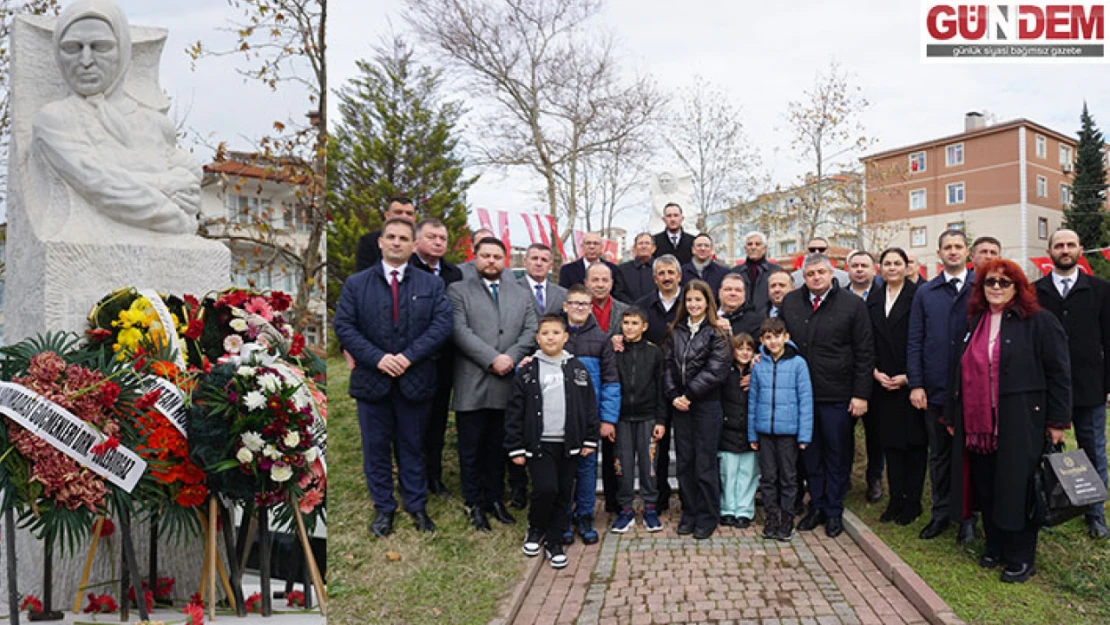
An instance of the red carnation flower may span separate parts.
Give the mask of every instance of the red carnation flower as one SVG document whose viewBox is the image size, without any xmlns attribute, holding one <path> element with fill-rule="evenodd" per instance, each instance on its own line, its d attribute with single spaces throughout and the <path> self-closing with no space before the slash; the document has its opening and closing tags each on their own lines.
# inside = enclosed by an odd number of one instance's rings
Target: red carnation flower
<svg viewBox="0 0 1110 625">
<path fill-rule="evenodd" d="M 112 536 L 115 531 L 115 526 L 111 519 L 105 518 L 102 523 L 100 532 L 99 536 L 102 538 L 106 538 Z"/>
<path fill-rule="evenodd" d="M 43 612 L 43 602 L 32 594 L 29 595 L 25 596 L 20 606 L 20 611 L 37 612 Z"/>
<path fill-rule="evenodd" d="M 189 322 L 187 329 L 184 334 L 185 338 L 192 340 L 196 340 L 200 338 L 204 328 L 204 322 L 199 319 L 194 319 Z"/>
<path fill-rule="evenodd" d="M 101 328 L 91 329 L 86 330 L 86 333 L 93 342 L 102 342 L 112 338 L 113 332 L 109 330 Z"/>
<path fill-rule="evenodd" d="M 157 388 L 144 394 L 136 402 L 136 408 L 141 411 L 145 411 L 156 405 L 162 391 L 162 388 Z"/>
<path fill-rule="evenodd" d="M 299 333 L 293 334 L 293 336 L 290 348 L 288 354 L 293 357 L 297 357 L 301 355 L 305 347 L 306 341 L 303 335 Z"/>
<path fill-rule="evenodd" d="M 183 613 L 187 615 L 185 625 L 204 625 L 204 608 L 202 606 L 191 603 L 184 606 Z"/>
<path fill-rule="evenodd" d="M 101 387 L 101 394 L 100 396 L 102 405 L 107 408 L 112 408 L 118 399 L 121 392 L 119 385 L 110 381 L 105 383 Z"/>
<path fill-rule="evenodd" d="M 279 312 L 286 310 L 292 305 L 292 298 L 287 294 L 281 291 L 272 291 L 270 295 L 270 304 L 274 311 Z"/>
<path fill-rule="evenodd" d="M 245 604 L 247 612 L 261 612 L 261 595 L 259 592 L 255 592 L 245 599 Z"/>
</svg>

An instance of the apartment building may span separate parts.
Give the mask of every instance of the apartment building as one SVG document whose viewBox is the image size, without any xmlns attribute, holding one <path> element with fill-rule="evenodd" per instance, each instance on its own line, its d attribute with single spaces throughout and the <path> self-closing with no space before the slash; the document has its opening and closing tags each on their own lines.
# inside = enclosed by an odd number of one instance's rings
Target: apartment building
<svg viewBox="0 0 1110 625">
<path fill-rule="evenodd" d="M 1019 262 L 1030 276 L 1041 275 L 1028 258 L 1043 255 L 1049 235 L 1063 224 L 1063 209 L 1070 203 L 1072 170 L 1077 146 L 1076 139 L 1024 118 L 988 125 L 981 113 L 967 113 L 963 132 L 869 155 L 861 159 L 865 167 L 868 214 L 865 228 L 893 226 L 890 244 L 903 247 L 923 259 L 932 258 L 940 233 L 949 228 L 962 229 L 971 237 L 992 235 L 1003 243 L 1002 256 Z"/>
<path fill-rule="evenodd" d="M 279 167 L 269 166 L 254 155 L 231 152 L 222 160 L 205 165 L 201 189 L 202 195 L 201 215 L 202 227 L 212 236 L 224 238 L 232 252 L 232 270 L 231 281 L 234 286 L 264 290 L 279 290 L 294 295 L 299 281 L 296 265 L 268 246 L 258 244 L 260 240 L 295 252 L 307 246 L 310 228 L 301 196 L 305 191 L 304 186 L 293 180 Z M 320 281 L 321 287 L 314 290 L 310 297 L 311 321 L 304 331 L 307 344 L 315 346 L 323 345 L 326 305 L 323 287 L 324 281 Z M 321 253 L 326 242 L 321 241 Z"/>
</svg>

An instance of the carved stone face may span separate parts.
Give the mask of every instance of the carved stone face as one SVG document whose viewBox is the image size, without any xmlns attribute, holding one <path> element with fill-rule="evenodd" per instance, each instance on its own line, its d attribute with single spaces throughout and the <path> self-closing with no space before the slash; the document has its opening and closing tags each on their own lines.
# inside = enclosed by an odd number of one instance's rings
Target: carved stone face
<svg viewBox="0 0 1110 625">
<path fill-rule="evenodd" d="M 674 194 L 678 190 L 678 185 L 674 175 L 668 172 L 664 172 L 658 175 L 658 183 L 662 193 L 668 195 Z"/>
<path fill-rule="evenodd" d="M 66 30 L 59 43 L 59 53 L 58 57 L 64 79 L 73 91 L 84 97 L 105 93 L 114 81 L 120 69 L 120 52 L 118 42 L 110 26 L 104 21 L 94 18 L 84 18 L 75 22 Z"/>
</svg>

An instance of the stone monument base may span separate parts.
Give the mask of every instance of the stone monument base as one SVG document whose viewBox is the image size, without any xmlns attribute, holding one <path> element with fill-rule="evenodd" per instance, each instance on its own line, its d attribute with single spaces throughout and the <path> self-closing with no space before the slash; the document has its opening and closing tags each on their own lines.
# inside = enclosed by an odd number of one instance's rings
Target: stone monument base
<svg viewBox="0 0 1110 625">
<path fill-rule="evenodd" d="M 102 243 L 47 241 L 36 240 L 14 247 L 9 240 L 4 343 L 13 344 L 25 338 L 49 331 L 72 331 L 81 334 L 87 327 L 87 316 L 97 301 L 114 290 L 123 287 L 151 288 L 166 294 L 203 296 L 206 292 L 230 287 L 231 252 L 222 242 L 191 236 L 161 236 L 151 233 L 145 245 L 106 241 Z"/>
</svg>

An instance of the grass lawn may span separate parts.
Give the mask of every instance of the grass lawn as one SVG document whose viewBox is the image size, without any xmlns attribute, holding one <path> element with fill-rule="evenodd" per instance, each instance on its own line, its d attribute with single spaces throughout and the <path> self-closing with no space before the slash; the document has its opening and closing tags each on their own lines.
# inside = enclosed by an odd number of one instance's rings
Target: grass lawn
<svg viewBox="0 0 1110 625">
<path fill-rule="evenodd" d="M 451 500 L 432 495 L 427 510 L 439 529 L 434 535 L 418 534 L 408 516 L 400 512 L 395 519 L 395 534 L 384 540 L 375 540 L 368 530 L 374 514 L 362 470 L 361 442 L 355 403 L 347 394 L 349 372 L 341 359 L 330 359 L 329 364 L 329 427 L 328 566 L 330 599 L 328 622 L 333 625 L 400 624 L 404 625 L 486 623 L 494 615 L 498 602 L 509 593 L 524 571 L 525 561 L 518 548 L 523 536 L 523 515 L 517 514 L 518 524 L 508 528 L 494 522 L 494 532 L 481 534 L 468 528 L 461 503 L 453 421 L 449 423 L 445 453 L 445 480 L 454 493 Z"/>
<path fill-rule="evenodd" d="M 878 518 L 887 505 L 886 498 L 876 504 L 867 504 L 864 498 L 864 470 L 866 464 L 863 441 L 863 429 L 861 425 L 857 430 L 856 461 L 854 465 L 853 487 L 846 503 L 849 508 L 863 520 L 952 607 L 958 616 L 971 623 L 1000 625 L 1080 623 L 1101 624 L 1110 622 L 1110 541 L 1094 541 L 1088 538 L 1084 521 L 1080 518 L 1054 528 L 1043 529 L 1039 535 L 1037 554 L 1037 575 L 1025 584 L 1005 584 L 1000 581 L 998 570 L 983 570 L 976 563 L 984 547 L 984 539 L 978 539 L 966 548 L 956 544 L 954 529 L 931 541 L 920 540 L 917 535 L 929 520 L 930 490 L 926 483 L 923 507 L 926 511 L 918 521 L 907 527 L 879 523 Z M 1067 448 L 1076 449 L 1073 435 L 1069 430 Z"/>
</svg>

